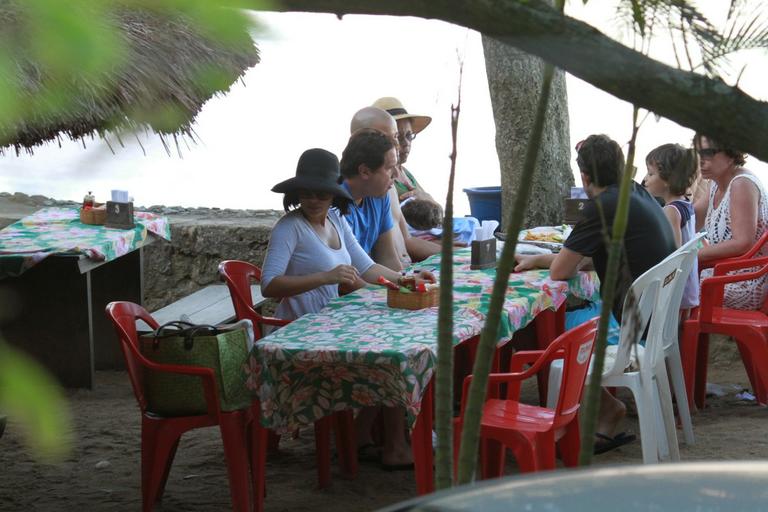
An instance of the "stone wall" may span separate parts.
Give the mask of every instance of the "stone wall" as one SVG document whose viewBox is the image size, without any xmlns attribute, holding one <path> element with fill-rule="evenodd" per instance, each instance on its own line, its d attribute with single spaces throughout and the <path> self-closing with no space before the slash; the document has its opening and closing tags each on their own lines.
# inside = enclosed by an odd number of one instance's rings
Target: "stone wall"
<svg viewBox="0 0 768 512">
<path fill-rule="evenodd" d="M 148 310 L 155 310 L 208 284 L 219 282 L 217 270 L 219 262 L 229 259 L 238 259 L 262 265 L 272 227 L 282 212 L 266 211 L 209 210 L 197 209 L 189 212 L 167 214 L 171 222 L 171 243 L 157 242 L 145 248 L 144 268 L 145 290 L 145 304 Z"/>
<path fill-rule="evenodd" d="M 144 268 L 145 294 L 145 307 L 151 312 L 209 284 L 219 282 L 217 271 L 219 262 L 228 259 L 240 259 L 262 265 L 272 226 L 281 216 L 282 212 L 270 210 L 239 210 L 208 208 L 193 208 L 153 206 L 149 207 L 137 207 L 137 210 L 150 211 L 167 216 L 171 225 L 171 243 L 160 240 L 145 247 Z M 43 196 L 28 196 L 24 194 L 0 193 L 0 228 L 5 226 L 43 207 L 56 206 L 79 206 L 69 201 L 59 201 Z"/>
</svg>

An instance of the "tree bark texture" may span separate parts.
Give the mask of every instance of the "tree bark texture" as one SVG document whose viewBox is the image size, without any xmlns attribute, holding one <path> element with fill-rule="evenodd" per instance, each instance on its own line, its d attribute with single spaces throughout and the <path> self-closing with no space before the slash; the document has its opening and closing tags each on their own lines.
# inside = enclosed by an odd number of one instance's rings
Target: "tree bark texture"
<svg viewBox="0 0 768 512">
<path fill-rule="evenodd" d="M 541 58 L 599 88 L 617 97 L 688 127 L 711 135 L 768 162 L 768 108 L 768 103 L 756 100 L 737 88 L 729 86 L 720 80 L 677 69 L 652 59 L 613 40 L 590 25 L 566 16 L 541 0 L 390 0 L 383 2 L 372 0 L 282 0 L 266 7 L 260 0 L 250 0 L 256 10 L 297 11 L 334 13 L 339 16 L 346 14 L 370 14 L 412 16 L 446 21 L 471 28 Z"/>
<path fill-rule="evenodd" d="M 541 59 L 484 35 L 483 43 L 488 81 L 496 129 L 496 147 L 501 169 L 503 226 L 508 226 L 515 195 L 518 191 L 528 143 L 536 112 L 537 99 L 541 92 L 545 63 Z M 534 174 L 531 196 L 523 223 L 523 227 L 560 224 L 563 217 L 563 203 L 560 199 L 569 195 L 569 190 L 574 182 L 570 164 L 569 124 L 565 75 L 564 71 L 558 70 L 554 74 L 539 153 L 539 158 Z"/>
</svg>

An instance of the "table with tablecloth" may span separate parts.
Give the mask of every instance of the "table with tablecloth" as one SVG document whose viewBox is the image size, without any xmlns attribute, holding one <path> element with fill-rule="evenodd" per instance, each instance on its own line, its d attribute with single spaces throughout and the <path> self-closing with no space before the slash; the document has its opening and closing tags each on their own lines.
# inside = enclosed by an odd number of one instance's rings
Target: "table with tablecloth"
<svg viewBox="0 0 768 512">
<path fill-rule="evenodd" d="M 128 253 L 144 244 L 153 235 L 170 240 L 170 226 L 166 217 L 146 212 L 134 212 L 135 227 L 131 229 L 115 229 L 107 228 L 102 225 L 90 225 L 81 223 L 78 208 L 68 208 L 52 207 L 39 210 L 0 230 L 0 279 L 11 276 L 18 276 L 51 255 L 78 254 L 94 262 L 109 262 Z"/>
<path fill-rule="evenodd" d="M 0 291 L 12 307 L 13 318 L 3 318 L 0 330 L 5 339 L 25 350 L 40 361 L 66 385 L 74 387 L 92 387 L 95 368 L 114 368 L 122 366 L 122 357 L 112 329 L 104 315 L 104 307 L 110 300 L 129 300 L 141 304 L 143 295 L 142 258 L 143 247 L 156 239 L 170 240 L 170 227 L 167 218 L 147 212 L 134 212 L 135 227 L 130 229 L 115 229 L 80 223 L 78 208 L 44 208 L 0 230 Z"/>
<path fill-rule="evenodd" d="M 432 376 L 435 367 L 438 311 L 436 307 L 413 311 L 387 307 L 385 288 L 370 286 L 334 300 L 319 313 L 305 315 L 261 340 L 253 348 L 248 367 L 248 386 L 259 400 L 262 408 L 262 424 L 279 432 L 285 432 L 307 425 L 335 411 L 377 404 L 406 407 L 409 426 L 413 425 L 420 410 L 422 394 Z M 561 306 L 569 295 L 588 300 L 597 300 L 599 282 L 594 272 L 581 272 L 567 282 L 550 280 L 548 269 L 511 274 L 509 281 L 499 333 L 500 342 L 508 340 L 515 331 L 525 326 L 546 309 L 554 310 Z M 469 270 L 470 251 L 457 250 L 454 259 L 453 342 L 457 344 L 481 333 L 489 304 L 496 269 Z M 438 254 L 416 266 L 438 272 L 440 259 Z"/>
</svg>

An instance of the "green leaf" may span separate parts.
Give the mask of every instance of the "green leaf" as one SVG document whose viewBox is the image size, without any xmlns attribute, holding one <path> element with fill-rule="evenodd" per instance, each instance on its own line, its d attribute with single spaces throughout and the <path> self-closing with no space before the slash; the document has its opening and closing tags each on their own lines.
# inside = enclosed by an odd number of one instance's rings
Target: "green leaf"
<svg viewBox="0 0 768 512">
<path fill-rule="evenodd" d="M 0 341 L 0 410 L 6 413 L 24 428 L 27 444 L 37 458 L 51 462 L 61 460 L 70 453 L 71 445 L 72 426 L 68 404 L 61 388 L 42 366 L 21 352 Z"/>
</svg>

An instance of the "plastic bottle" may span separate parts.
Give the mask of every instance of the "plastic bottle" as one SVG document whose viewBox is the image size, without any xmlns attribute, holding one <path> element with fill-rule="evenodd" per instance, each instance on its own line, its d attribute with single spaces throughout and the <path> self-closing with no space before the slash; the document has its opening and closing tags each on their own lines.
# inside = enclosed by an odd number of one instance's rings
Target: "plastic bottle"
<svg viewBox="0 0 768 512">
<path fill-rule="evenodd" d="M 83 203 L 83 207 L 84 209 L 93 208 L 95 201 L 95 197 L 93 196 L 91 191 L 87 191 L 89 192 L 84 196 Z"/>
</svg>

